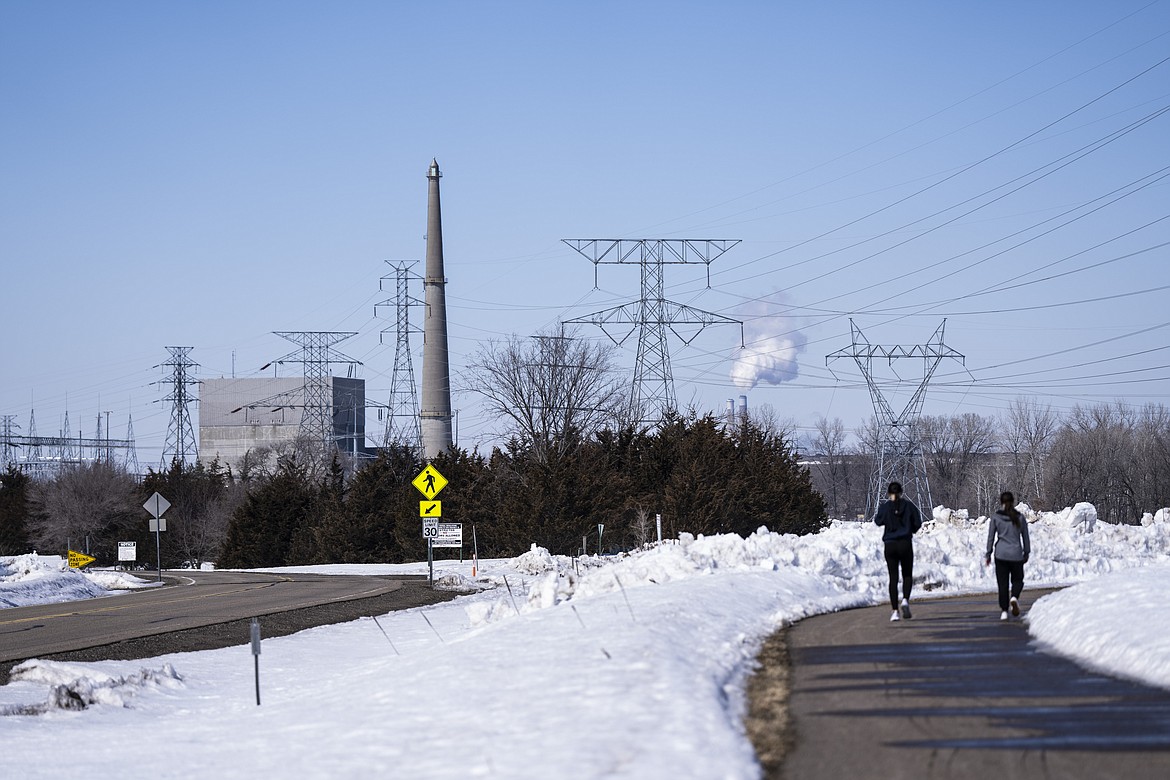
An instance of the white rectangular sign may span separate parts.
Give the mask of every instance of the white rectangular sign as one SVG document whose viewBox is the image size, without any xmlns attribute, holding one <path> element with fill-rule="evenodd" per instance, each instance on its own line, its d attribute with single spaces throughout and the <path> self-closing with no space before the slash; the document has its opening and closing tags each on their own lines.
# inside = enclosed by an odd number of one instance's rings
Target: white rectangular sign
<svg viewBox="0 0 1170 780">
<path fill-rule="evenodd" d="M 167 523 L 166 518 L 162 517 L 156 519 L 153 518 L 149 520 L 149 526 L 148 530 L 151 532 L 165 532 L 167 529 Z"/>
<path fill-rule="evenodd" d="M 448 547 L 461 548 L 463 545 L 462 534 L 462 523 L 437 522 L 437 534 L 433 540 L 433 547 Z"/>
<path fill-rule="evenodd" d="M 136 561 L 136 542 L 130 541 L 132 542 L 118 542 L 118 561 Z"/>
<path fill-rule="evenodd" d="M 438 519 L 432 518 L 424 518 L 422 524 L 423 538 L 432 540 L 436 538 L 439 532 L 439 523 Z"/>
</svg>

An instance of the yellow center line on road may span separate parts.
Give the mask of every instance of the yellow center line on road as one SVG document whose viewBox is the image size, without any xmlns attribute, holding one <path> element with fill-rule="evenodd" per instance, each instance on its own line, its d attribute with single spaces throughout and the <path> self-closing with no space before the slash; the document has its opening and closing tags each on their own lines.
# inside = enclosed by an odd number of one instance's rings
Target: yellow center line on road
<svg viewBox="0 0 1170 780">
<path fill-rule="evenodd" d="M 138 606 L 133 602 L 128 601 L 106 607 L 97 607 L 89 609 L 74 609 L 67 612 L 6 620 L 0 620 L 0 626 L 16 625 L 22 623 L 78 616 L 82 616 L 119 611 Z M 248 591 L 272 587 L 283 582 L 294 582 L 292 578 L 276 575 L 271 576 L 279 576 L 279 582 L 252 583 L 248 586 L 212 593 L 193 594 L 172 599 L 150 602 L 157 605 L 170 604 L 225 596 Z"/>
</svg>

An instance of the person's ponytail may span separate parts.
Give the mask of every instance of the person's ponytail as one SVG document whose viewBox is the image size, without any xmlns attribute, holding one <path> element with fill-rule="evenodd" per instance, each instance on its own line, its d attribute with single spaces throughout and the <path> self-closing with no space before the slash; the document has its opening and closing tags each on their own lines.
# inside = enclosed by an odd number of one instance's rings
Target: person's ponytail
<svg viewBox="0 0 1170 780">
<path fill-rule="evenodd" d="M 1001 494 L 1000 500 L 1004 511 L 1015 527 L 1019 529 L 1021 514 L 1015 507 L 1015 500 L 1014 495 L 1010 492 L 1006 491 Z"/>
</svg>

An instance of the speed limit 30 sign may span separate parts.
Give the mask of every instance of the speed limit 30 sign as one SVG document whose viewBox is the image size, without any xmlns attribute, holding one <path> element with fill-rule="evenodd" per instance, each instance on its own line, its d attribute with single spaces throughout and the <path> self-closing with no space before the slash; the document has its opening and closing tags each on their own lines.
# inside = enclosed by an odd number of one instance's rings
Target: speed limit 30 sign
<svg viewBox="0 0 1170 780">
<path fill-rule="evenodd" d="M 439 529 L 439 520 L 436 518 L 424 518 L 422 522 L 423 536 L 424 539 L 432 540 L 438 537 Z"/>
</svg>

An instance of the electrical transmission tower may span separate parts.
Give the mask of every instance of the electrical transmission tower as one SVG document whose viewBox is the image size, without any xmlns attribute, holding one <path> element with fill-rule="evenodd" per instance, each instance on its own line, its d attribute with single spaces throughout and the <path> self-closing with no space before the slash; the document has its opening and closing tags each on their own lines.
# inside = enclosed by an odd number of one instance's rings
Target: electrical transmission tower
<svg viewBox="0 0 1170 780">
<path fill-rule="evenodd" d="M 21 427 L 16 423 L 16 415 L 3 415 L 0 419 L 0 439 L 2 439 L 2 449 L 0 449 L 0 467 L 5 467 L 16 461 L 16 449 L 19 445 L 14 442 L 17 436 L 14 432 Z"/>
<path fill-rule="evenodd" d="M 718 324 L 740 324 L 742 345 L 742 321 L 667 300 L 664 294 L 666 265 L 686 265 L 702 263 L 707 267 L 708 288 L 710 284 L 710 263 L 737 244 L 739 240 L 663 239 L 562 239 L 564 243 L 592 262 L 595 267 L 595 288 L 597 284 L 597 267 L 602 264 L 640 265 L 641 295 L 638 300 L 568 321 L 568 323 L 597 325 L 619 347 L 637 330 L 638 344 L 630 409 L 630 421 L 655 421 L 677 406 L 667 336 L 672 333 L 686 345 L 690 344 L 706 326 Z M 699 325 L 698 329 L 686 336 L 677 330 L 676 325 Z M 629 326 L 619 338 L 606 327 Z"/>
<path fill-rule="evenodd" d="M 199 365 L 191 360 L 189 355 L 193 347 L 168 346 L 169 360 L 157 366 L 171 369 L 171 377 L 155 383 L 170 388 L 161 401 L 172 403 L 167 435 L 160 460 L 160 466 L 165 472 L 175 461 L 184 466 L 194 464 L 198 455 L 197 439 L 191 420 L 190 405 L 198 401 L 188 390 L 198 385 L 199 381 L 193 377 L 193 369 Z"/>
<path fill-rule="evenodd" d="M 389 447 L 393 442 L 420 452 L 422 447 L 419 407 L 411 354 L 410 339 L 411 328 L 409 312 L 410 306 L 423 304 L 419 300 L 410 296 L 408 290 L 409 280 L 419 278 L 410 273 L 411 264 L 399 263 L 393 265 L 396 273 L 392 276 L 384 276 L 380 281 L 380 289 L 384 290 L 382 283 L 394 278 L 396 294 L 394 300 L 387 300 L 375 305 L 374 312 L 377 317 L 378 308 L 393 305 L 395 312 L 395 349 L 385 431 L 382 446 Z M 381 332 L 380 337 L 391 331 L 387 329 Z"/>
<path fill-rule="evenodd" d="M 129 446 L 125 461 L 125 466 L 128 473 L 132 475 L 138 475 L 140 471 L 140 466 L 137 457 L 132 415 L 128 415 L 127 422 L 127 427 L 126 440 Z"/>
<path fill-rule="evenodd" d="M 361 363 L 334 350 L 333 346 L 355 335 L 355 332 L 273 332 L 279 336 L 298 345 L 300 349 L 272 362 L 277 364 L 298 363 L 303 366 L 304 375 L 303 406 L 299 432 L 311 442 L 324 462 L 338 446 L 333 423 L 333 389 L 329 371 L 330 363 L 348 364 L 352 367 Z"/>
<path fill-rule="evenodd" d="M 872 345 L 858 327 L 850 320 L 852 344 L 827 356 L 826 366 L 838 359 L 849 358 L 854 360 L 865 378 L 869 389 L 878 426 L 874 465 L 867 497 L 867 517 L 871 517 L 876 508 L 876 501 L 884 494 L 888 481 L 900 481 L 923 511 L 928 512 L 933 508 L 919 433 L 919 421 L 928 385 L 939 364 L 949 358 L 965 363 L 965 356 L 944 344 L 945 318 L 925 345 Z M 874 373 L 873 362 L 875 358 L 887 361 L 892 367 L 894 360 L 915 359 L 923 362 L 922 377 L 909 400 L 901 411 L 896 414 Z"/>
</svg>

